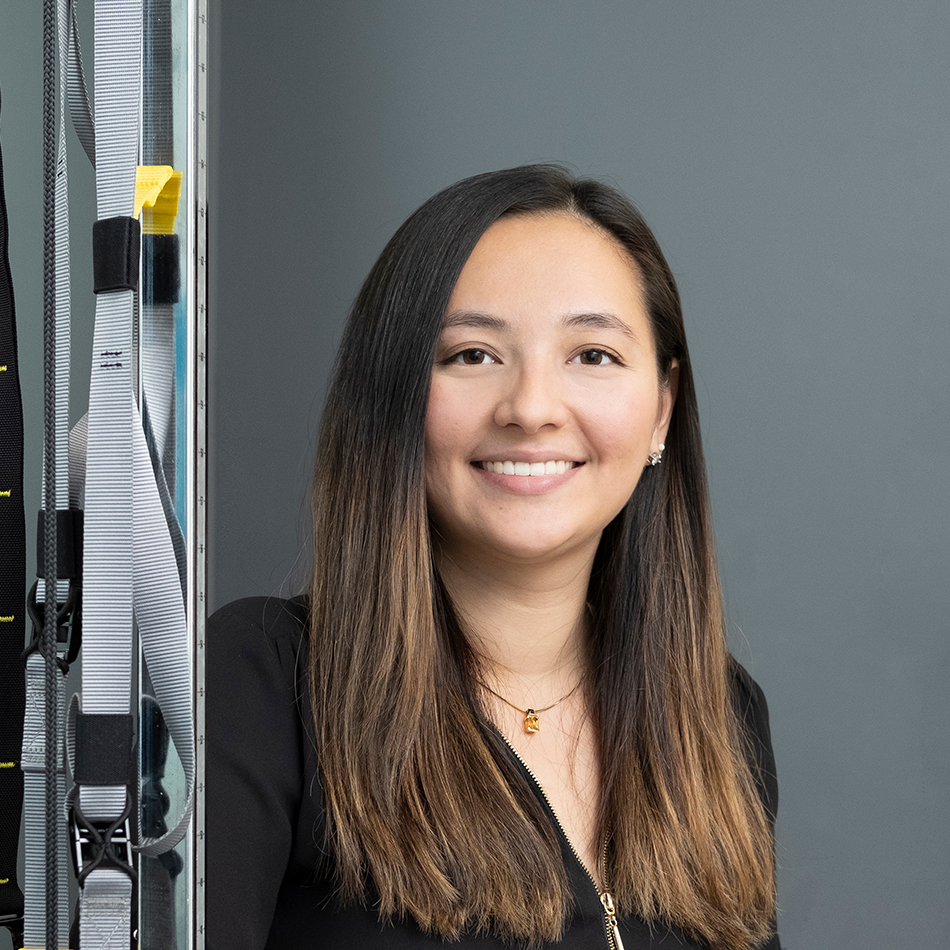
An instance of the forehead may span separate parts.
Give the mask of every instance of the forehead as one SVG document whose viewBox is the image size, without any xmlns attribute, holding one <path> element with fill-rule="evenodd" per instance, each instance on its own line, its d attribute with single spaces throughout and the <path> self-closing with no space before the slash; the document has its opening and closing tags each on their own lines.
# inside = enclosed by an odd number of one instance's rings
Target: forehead
<svg viewBox="0 0 950 950">
<path fill-rule="evenodd" d="M 524 314 L 561 316 L 566 313 L 599 312 L 618 314 L 622 319 L 639 323 L 646 318 L 641 279 L 636 265 L 616 239 L 585 219 L 565 213 L 512 216 L 500 219 L 484 233 L 464 266 L 446 311 L 470 310 L 512 319 Z"/>
</svg>

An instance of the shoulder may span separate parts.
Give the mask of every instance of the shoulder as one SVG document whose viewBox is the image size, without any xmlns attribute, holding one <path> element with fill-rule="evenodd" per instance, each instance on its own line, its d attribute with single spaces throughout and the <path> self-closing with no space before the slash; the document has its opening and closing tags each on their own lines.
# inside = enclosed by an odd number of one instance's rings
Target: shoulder
<svg viewBox="0 0 950 950">
<path fill-rule="evenodd" d="M 729 661 L 733 707 L 745 733 L 747 755 L 764 805 L 773 821 L 777 815 L 778 803 L 778 786 L 774 754 L 772 746 L 768 707 L 764 691 L 739 662 L 730 656 Z"/>
<path fill-rule="evenodd" d="M 305 597 L 286 599 L 271 597 L 250 597 L 228 603 L 213 613 L 208 620 L 209 630 L 213 631 L 216 637 L 224 639 L 232 637 L 236 643 L 252 643 L 263 635 L 264 639 L 275 643 L 284 639 L 299 642 L 306 623 L 307 614 Z"/>
<path fill-rule="evenodd" d="M 738 660 L 730 655 L 729 662 L 729 668 L 733 700 L 737 714 L 750 725 L 756 725 L 768 730 L 768 711 L 766 698 L 762 689 Z"/>
<path fill-rule="evenodd" d="M 253 597 L 234 601 L 222 607 L 208 618 L 207 632 L 210 670 L 219 672 L 222 664 L 227 668 L 240 668 L 256 660 L 266 663 L 276 661 L 281 667 L 289 663 L 294 667 L 307 619 L 306 601 L 302 598 L 286 599 L 270 597 Z"/>
<path fill-rule="evenodd" d="M 305 691 L 305 666 L 299 655 L 307 620 L 306 602 L 303 598 L 287 599 L 257 597 L 239 600 L 223 606 L 210 617 L 207 624 L 206 705 L 213 721 L 226 721 L 237 715 L 243 720 L 262 719 L 264 713 L 298 718 L 297 706 Z"/>
</svg>

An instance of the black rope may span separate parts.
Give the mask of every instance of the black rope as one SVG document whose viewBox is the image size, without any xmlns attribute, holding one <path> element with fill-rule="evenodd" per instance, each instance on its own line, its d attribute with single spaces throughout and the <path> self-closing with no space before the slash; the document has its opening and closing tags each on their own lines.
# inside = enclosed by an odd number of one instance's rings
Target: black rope
<svg viewBox="0 0 950 950">
<path fill-rule="evenodd" d="M 44 315 L 44 488 L 45 527 L 44 544 L 45 599 L 42 651 L 45 661 L 45 765 L 46 787 L 45 805 L 46 913 L 46 949 L 59 949 L 58 866 L 59 824 L 61 817 L 58 798 L 57 763 L 58 744 L 57 619 L 56 573 L 57 567 L 56 504 L 56 278 L 55 214 L 56 166 L 55 133 L 55 44 L 56 0 L 43 0 L 43 162 L 44 184 L 44 280 L 43 293 Z"/>
</svg>

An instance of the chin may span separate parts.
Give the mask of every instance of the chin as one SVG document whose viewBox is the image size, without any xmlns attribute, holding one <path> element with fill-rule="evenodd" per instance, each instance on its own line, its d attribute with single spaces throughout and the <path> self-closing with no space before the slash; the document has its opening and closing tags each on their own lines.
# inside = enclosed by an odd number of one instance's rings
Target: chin
<svg viewBox="0 0 950 950">
<path fill-rule="evenodd" d="M 514 564 L 540 564 L 550 561 L 556 561 L 563 557 L 577 552 L 579 548 L 589 546 L 595 550 L 599 539 L 599 531 L 596 538 L 577 539 L 577 537 L 560 533 L 539 537 L 537 530 L 531 530 L 521 537 L 509 533 L 503 537 L 497 537 L 486 546 L 493 557 Z"/>
</svg>

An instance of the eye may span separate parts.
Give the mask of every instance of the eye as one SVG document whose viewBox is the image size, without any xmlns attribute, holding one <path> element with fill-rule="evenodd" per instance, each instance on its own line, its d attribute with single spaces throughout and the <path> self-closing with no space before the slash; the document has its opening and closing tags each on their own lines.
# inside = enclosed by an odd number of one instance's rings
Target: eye
<svg viewBox="0 0 950 950">
<path fill-rule="evenodd" d="M 595 366 L 605 365 L 609 363 L 617 363 L 620 361 L 611 354 L 604 350 L 598 349 L 588 349 L 579 353 L 572 361 L 581 364 L 579 365 Z"/>
<path fill-rule="evenodd" d="M 450 364 L 465 365 L 483 365 L 495 362 L 492 356 L 483 350 L 475 348 L 471 348 L 460 351 L 445 361 Z"/>
</svg>

